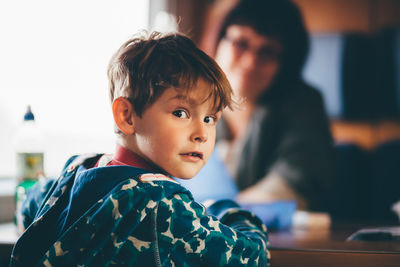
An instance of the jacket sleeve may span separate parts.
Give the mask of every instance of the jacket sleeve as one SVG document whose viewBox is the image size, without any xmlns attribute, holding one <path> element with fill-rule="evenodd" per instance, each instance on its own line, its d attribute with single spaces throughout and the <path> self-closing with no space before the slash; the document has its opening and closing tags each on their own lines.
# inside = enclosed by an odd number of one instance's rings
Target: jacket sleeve
<svg viewBox="0 0 400 267">
<path fill-rule="evenodd" d="M 20 212 L 21 212 L 22 220 L 23 225 L 21 226 L 25 229 L 32 223 L 35 218 L 37 213 L 50 191 L 53 186 L 57 181 L 57 179 L 49 178 L 44 179 L 39 179 L 39 181 L 26 192 L 26 199 L 23 201 Z M 76 155 L 69 158 L 65 164 L 63 168 L 62 173 L 64 173 L 69 165 L 77 157 Z"/>
<path fill-rule="evenodd" d="M 269 266 L 269 253 L 267 249 L 268 240 L 266 228 L 256 216 L 249 212 L 241 209 L 237 204 L 232 201 L 219 201 L 209 207 L 209 213 L 213 215 L 206 215 L 206 210 L 204 206 L 194 201 L 186 194 L 176 194 L 171 197 L 165 199 L 158 204 L 157 217 L 157 223 L 158 243 L 160 254 L 160 258 L 162 265 L 178 265 L 197 266 L 206 264 L 210 266 L 236 265 L 259 266 Z"/>
<path fill-rule="evenodd" d="M 33 187 L 29 189 L 27 193 L 26 198 L 22 204 L 21 211 L 23 227 L 25 229 L 32 223 L 37 213 L 47 194 L 55 181 L 54 179 L 42 179 L 37 182 Z"/>
</svg>

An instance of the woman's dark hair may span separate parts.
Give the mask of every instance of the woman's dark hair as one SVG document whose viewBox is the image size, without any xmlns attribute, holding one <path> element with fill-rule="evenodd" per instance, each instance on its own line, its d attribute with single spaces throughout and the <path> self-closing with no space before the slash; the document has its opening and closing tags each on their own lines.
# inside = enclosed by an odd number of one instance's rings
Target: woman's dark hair
<svg viewBox="0 0 400 267">
<path fill-rule="evenodd" d="M 282 46 L 281 69 L 279 76 L 283 75 L 285 80 L 288 79 L 299 78 L 308 53 L 309 45 L 308 33 L 304 25 L 300 11 L 294 3 L 289 0 L 240 0 L 229 12 L 222 23 L 217 40 L 217 45 L 225 35 L 227 28 L 231 25 L 242 25 L 249 26 L 254 29 L 257 33 L 279 41 Z"/>
</svg>

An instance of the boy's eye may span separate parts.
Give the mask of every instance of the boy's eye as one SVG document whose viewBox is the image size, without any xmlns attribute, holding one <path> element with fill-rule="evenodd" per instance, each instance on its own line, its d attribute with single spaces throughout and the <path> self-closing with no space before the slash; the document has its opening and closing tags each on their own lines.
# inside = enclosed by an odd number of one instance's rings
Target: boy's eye
<svg viewBox="0 0 400 267">
<path fill-rule="evenodd" d="M 173 115 L 179 118 L 187 118 L 189 117 L 187 112 L 184 110 L 176 110 L 172 112 Z"/>
<path fill-rule="evenodd" d="M 208 124 L 214 124 L 216 122 L 216 118 L 211 116 L 207 116 L 204 118 L 204 122 Z"/>
</svg>

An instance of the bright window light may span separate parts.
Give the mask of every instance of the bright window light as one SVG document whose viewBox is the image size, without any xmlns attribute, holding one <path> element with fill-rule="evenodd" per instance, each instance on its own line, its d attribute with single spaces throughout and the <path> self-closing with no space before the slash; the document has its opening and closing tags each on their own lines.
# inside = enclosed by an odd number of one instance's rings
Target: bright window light
<svg viewBox="0 0 400 267">
<path fill-rule="evenodd" d="M 1 35 L 0 52 L 0 135 L 0 177 L 15 177 L 15 156 L 13 139 L 24 114 L 27 105 L 31 105 L 37 121 L 45 136 L 45 171 L 48 176 L 57 176 L 69 155 L 90 152 L 101 152 L 112 153 L 114 149 L 114 136 L 111 110 L 108 95 L 108 85 L 106 70 L 110 58 L 117 48 L 132 35 L 144 29 L 148 29 L 149 0 L 70 0 L 66 1 L 44 0 L 0 1 L 0 31 Z"/>
</svg>

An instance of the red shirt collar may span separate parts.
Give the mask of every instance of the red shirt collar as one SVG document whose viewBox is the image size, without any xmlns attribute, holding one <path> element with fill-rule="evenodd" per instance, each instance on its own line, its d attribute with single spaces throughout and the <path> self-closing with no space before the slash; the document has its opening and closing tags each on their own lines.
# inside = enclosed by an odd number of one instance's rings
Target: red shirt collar
<svg viewBox="0 0 400 267">
<path fill-rule="evenodd" d="M 108 166 L 125 165 L 145 169 L 152 172 L 162 172 L 158 167 L 142 158 L 142 157 L 128 149 L 122 146 L 117 144 L 116 146 L 115 153 L 111 160 L 105 165 Z M 97 167 L 99 162 L 98 161 L 96 165 Z"/>
</svg>

